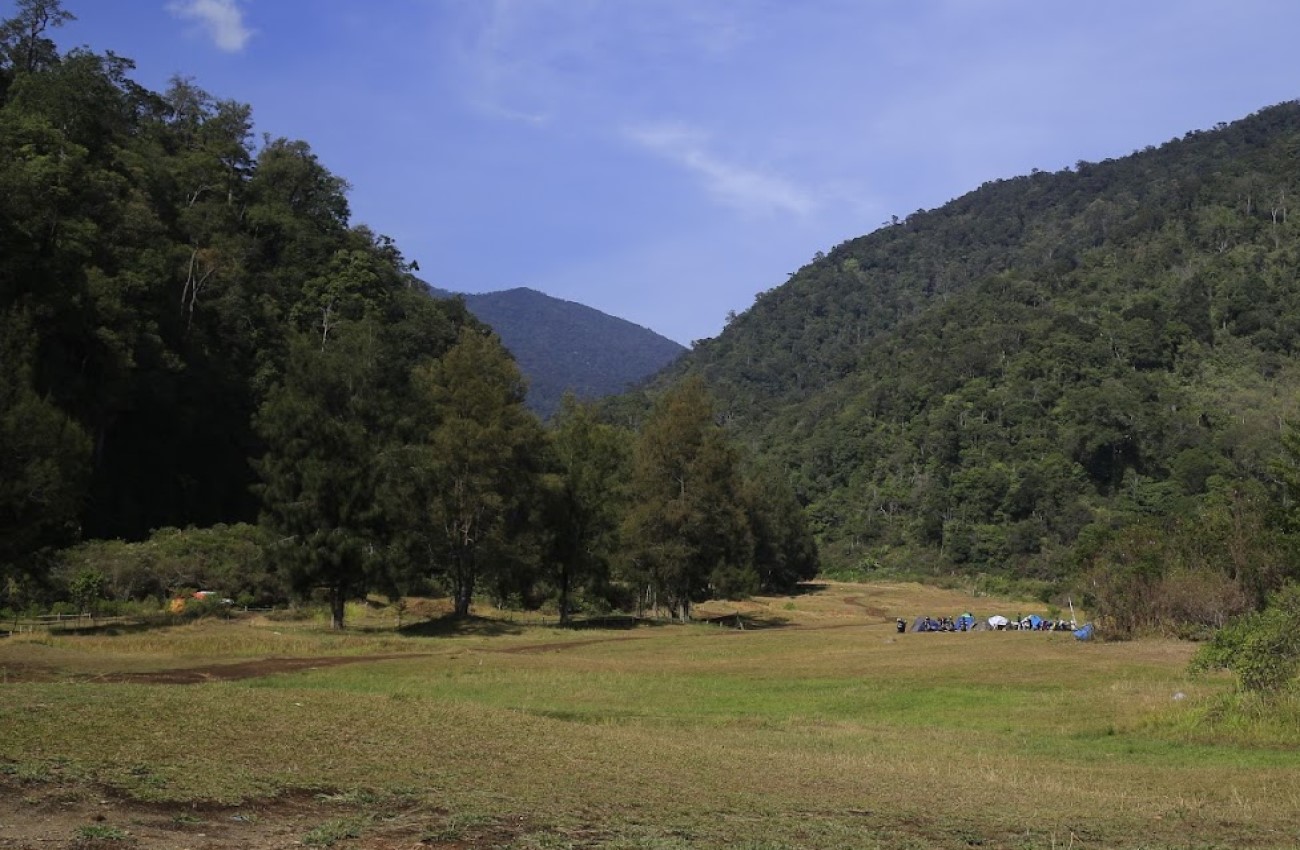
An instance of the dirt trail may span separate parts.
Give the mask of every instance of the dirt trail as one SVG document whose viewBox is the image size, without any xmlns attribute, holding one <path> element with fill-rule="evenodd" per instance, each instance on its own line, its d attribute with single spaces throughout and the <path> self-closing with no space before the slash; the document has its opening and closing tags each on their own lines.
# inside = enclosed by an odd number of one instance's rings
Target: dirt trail
<svg viewBox="0 0 1300 850">
<path fill-rule="evenodd" d="M 888 612 L 883 608 L 878 606 L 870 605 L 862 601 L 862 598 L 857 596 L 844 597 L 844 603 L 851 606 L 862 609 L 870 616 L 884 619 L 888 619 Z"/>
<path fill-rule="evenodd" d="M 510 647 L 491 651 L 503 654 L 526 654 L 558 651 L 572 649 L 587 646 L 614 642 L 646 639 L 645 635 L 621 635 L 619 636 L 571 641 L 559 641 Z"/>
<path fill-rule="evenodd" d="M 110 673 L 91 675 L 68 675 L 47 666 L 5 664 L 4 669 L 4 682 L 50 681 L 63 678 L 92 683 L 124 683 L 182 685 L 221 681 L 235 681 L 278 674 L 358 663 L 410 658 L 427 657 L 433 653 L 392 653 L 366 655 L 299 658 L 268 658 L 236 663 L 179 668 L 158 671 Z"/>
</svg>

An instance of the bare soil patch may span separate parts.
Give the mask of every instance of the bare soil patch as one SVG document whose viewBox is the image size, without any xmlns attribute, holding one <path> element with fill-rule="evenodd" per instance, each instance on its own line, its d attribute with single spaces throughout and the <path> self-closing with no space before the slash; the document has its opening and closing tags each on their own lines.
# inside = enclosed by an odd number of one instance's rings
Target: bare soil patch
<svg viewBox="0 0 1300 850">
<path fill-rule="evenodd" d="M 25 782 L 0 774 L 0 850 L 237 850 L 278 850 L 301 847 L 312 832 L 337 821 L 362 824 L 357 837 L 339 839 L 330 845 L 341 850 L 430 850 L 467 850 L 509 843 L 523 827 L 508 821 L 482 825 L 473 831 L 459 831 L 450 826 L 445 812 L 420 805 L 391 805 L 364 806 L 332 802 L 329 796 L 304 791 L 233 805 L 202 803 L 161 804 L 137 801 L 102 788 L 69 782 Z"/>
</svg>

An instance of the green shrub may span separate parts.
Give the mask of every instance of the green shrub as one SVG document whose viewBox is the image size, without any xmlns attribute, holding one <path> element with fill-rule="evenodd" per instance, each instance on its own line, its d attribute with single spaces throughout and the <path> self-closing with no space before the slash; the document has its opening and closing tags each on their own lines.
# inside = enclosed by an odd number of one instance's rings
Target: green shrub
<svg viewBox="0 0 1300 850">
<path fill-rule="evenodd" d="M 1226 669 L 1235 673 L 1242 689 L 1252 692 L 1277 692 L 1293 685 L 1300 670 L 1300 584 L 1291 584 L 1275 595 L 1264 610 L 1235 620 L 1216 634 L 1210 643 L 1202 647 L 1193 661 L 1193 670 Z"/>
<path fill-rule="evenodd" d="M 160 528 L 145 541 L 130 543 L 119 540 L 97 540 L 87 541 L 63 552 L 56 572 L 68 596 L 77 576 L 89 570 L 101 573 L 104 579 L 103 594 L 107 599 L 121 601 L 171 598 L 185 589 L 211 590 L 250 606 L 273 605 L 288 598 L 283 579 L 270 568 L 265 557 L 265 533 L 260 527 L 244 524 L 227 525 L 219 524 L 205 528 Z"/>
</svg>

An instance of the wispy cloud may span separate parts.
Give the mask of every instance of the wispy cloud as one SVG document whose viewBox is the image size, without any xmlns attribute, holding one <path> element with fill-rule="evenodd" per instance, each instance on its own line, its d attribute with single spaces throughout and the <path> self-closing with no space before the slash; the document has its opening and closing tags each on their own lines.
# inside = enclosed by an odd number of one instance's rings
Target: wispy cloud
<svg viewBox="0 0 1300 850">
<path fill-rule="evenodd" d="M 236 0 L 173 0 L 166 8 L 176 17 L 196 21 L 208 34 L 219 49 L 228 52 L 238 52 L 242 50 L 253 33 L 244 23 L 243 12 Z"/>
<path fill-rule="evenodd" d="M 491 116 L 536 124 L 550 122 L 566 126 L 578 121 L 592 122 L 636 108 L 639 99 L 660 97 L 687 77 L 699 78 L 694 69 L 726 62 L 751 36 L 743 0 L 714 0 L 704 5 L 695 0 L 654 0 L 650 2 L 604 2 L 600 0 L 463 0 L 457 43 L 451 46 L 463 66 L 466 98 L 475 106 Z"/>
<path fill-rule="evenodd" d="M 812 213 L 817 205 L 813 195 L 778 174 L 729 162 L 709 149 L 707 135 L 681 124 L 653 124 L 627 128 L 624 135 L 633 142 L 702 178 L 706 188 L 717 200 L 747 212 L 785 212 L 802 216 Z"/>
</svg>

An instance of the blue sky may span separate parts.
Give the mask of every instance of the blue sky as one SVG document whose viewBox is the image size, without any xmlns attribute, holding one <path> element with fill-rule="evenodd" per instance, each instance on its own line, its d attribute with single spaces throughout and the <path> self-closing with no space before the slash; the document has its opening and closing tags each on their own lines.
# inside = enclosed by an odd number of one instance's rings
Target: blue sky
<svg viewBox="0 0 1300 850">
<path fill-rule="evenodd" d="M 1294 41 L 1300 33 L 1300 5 L 1288 0 L 803 0 L 155 0 L 63 0 L 78 19 L 56 34 L 61 45 L 113 51 L 137 61 L 136 81 L 161 90 L 173 74 L 189 76 L 215 96 L 251 104 L 258 133 L 305 139 L 333 172 L 349 181 L 353 220 L 394 238 L 431 284 L 468 293 L 527 286 L 634 321 L 686 344 L 719 333 L 729 311 L 744 312 L 758 293 L 782 283 L 817 252 L 875 229 L 892 216 L 938 206 L 988 180 L 1114 157 L 1300 96 Z"/>
</svg>

